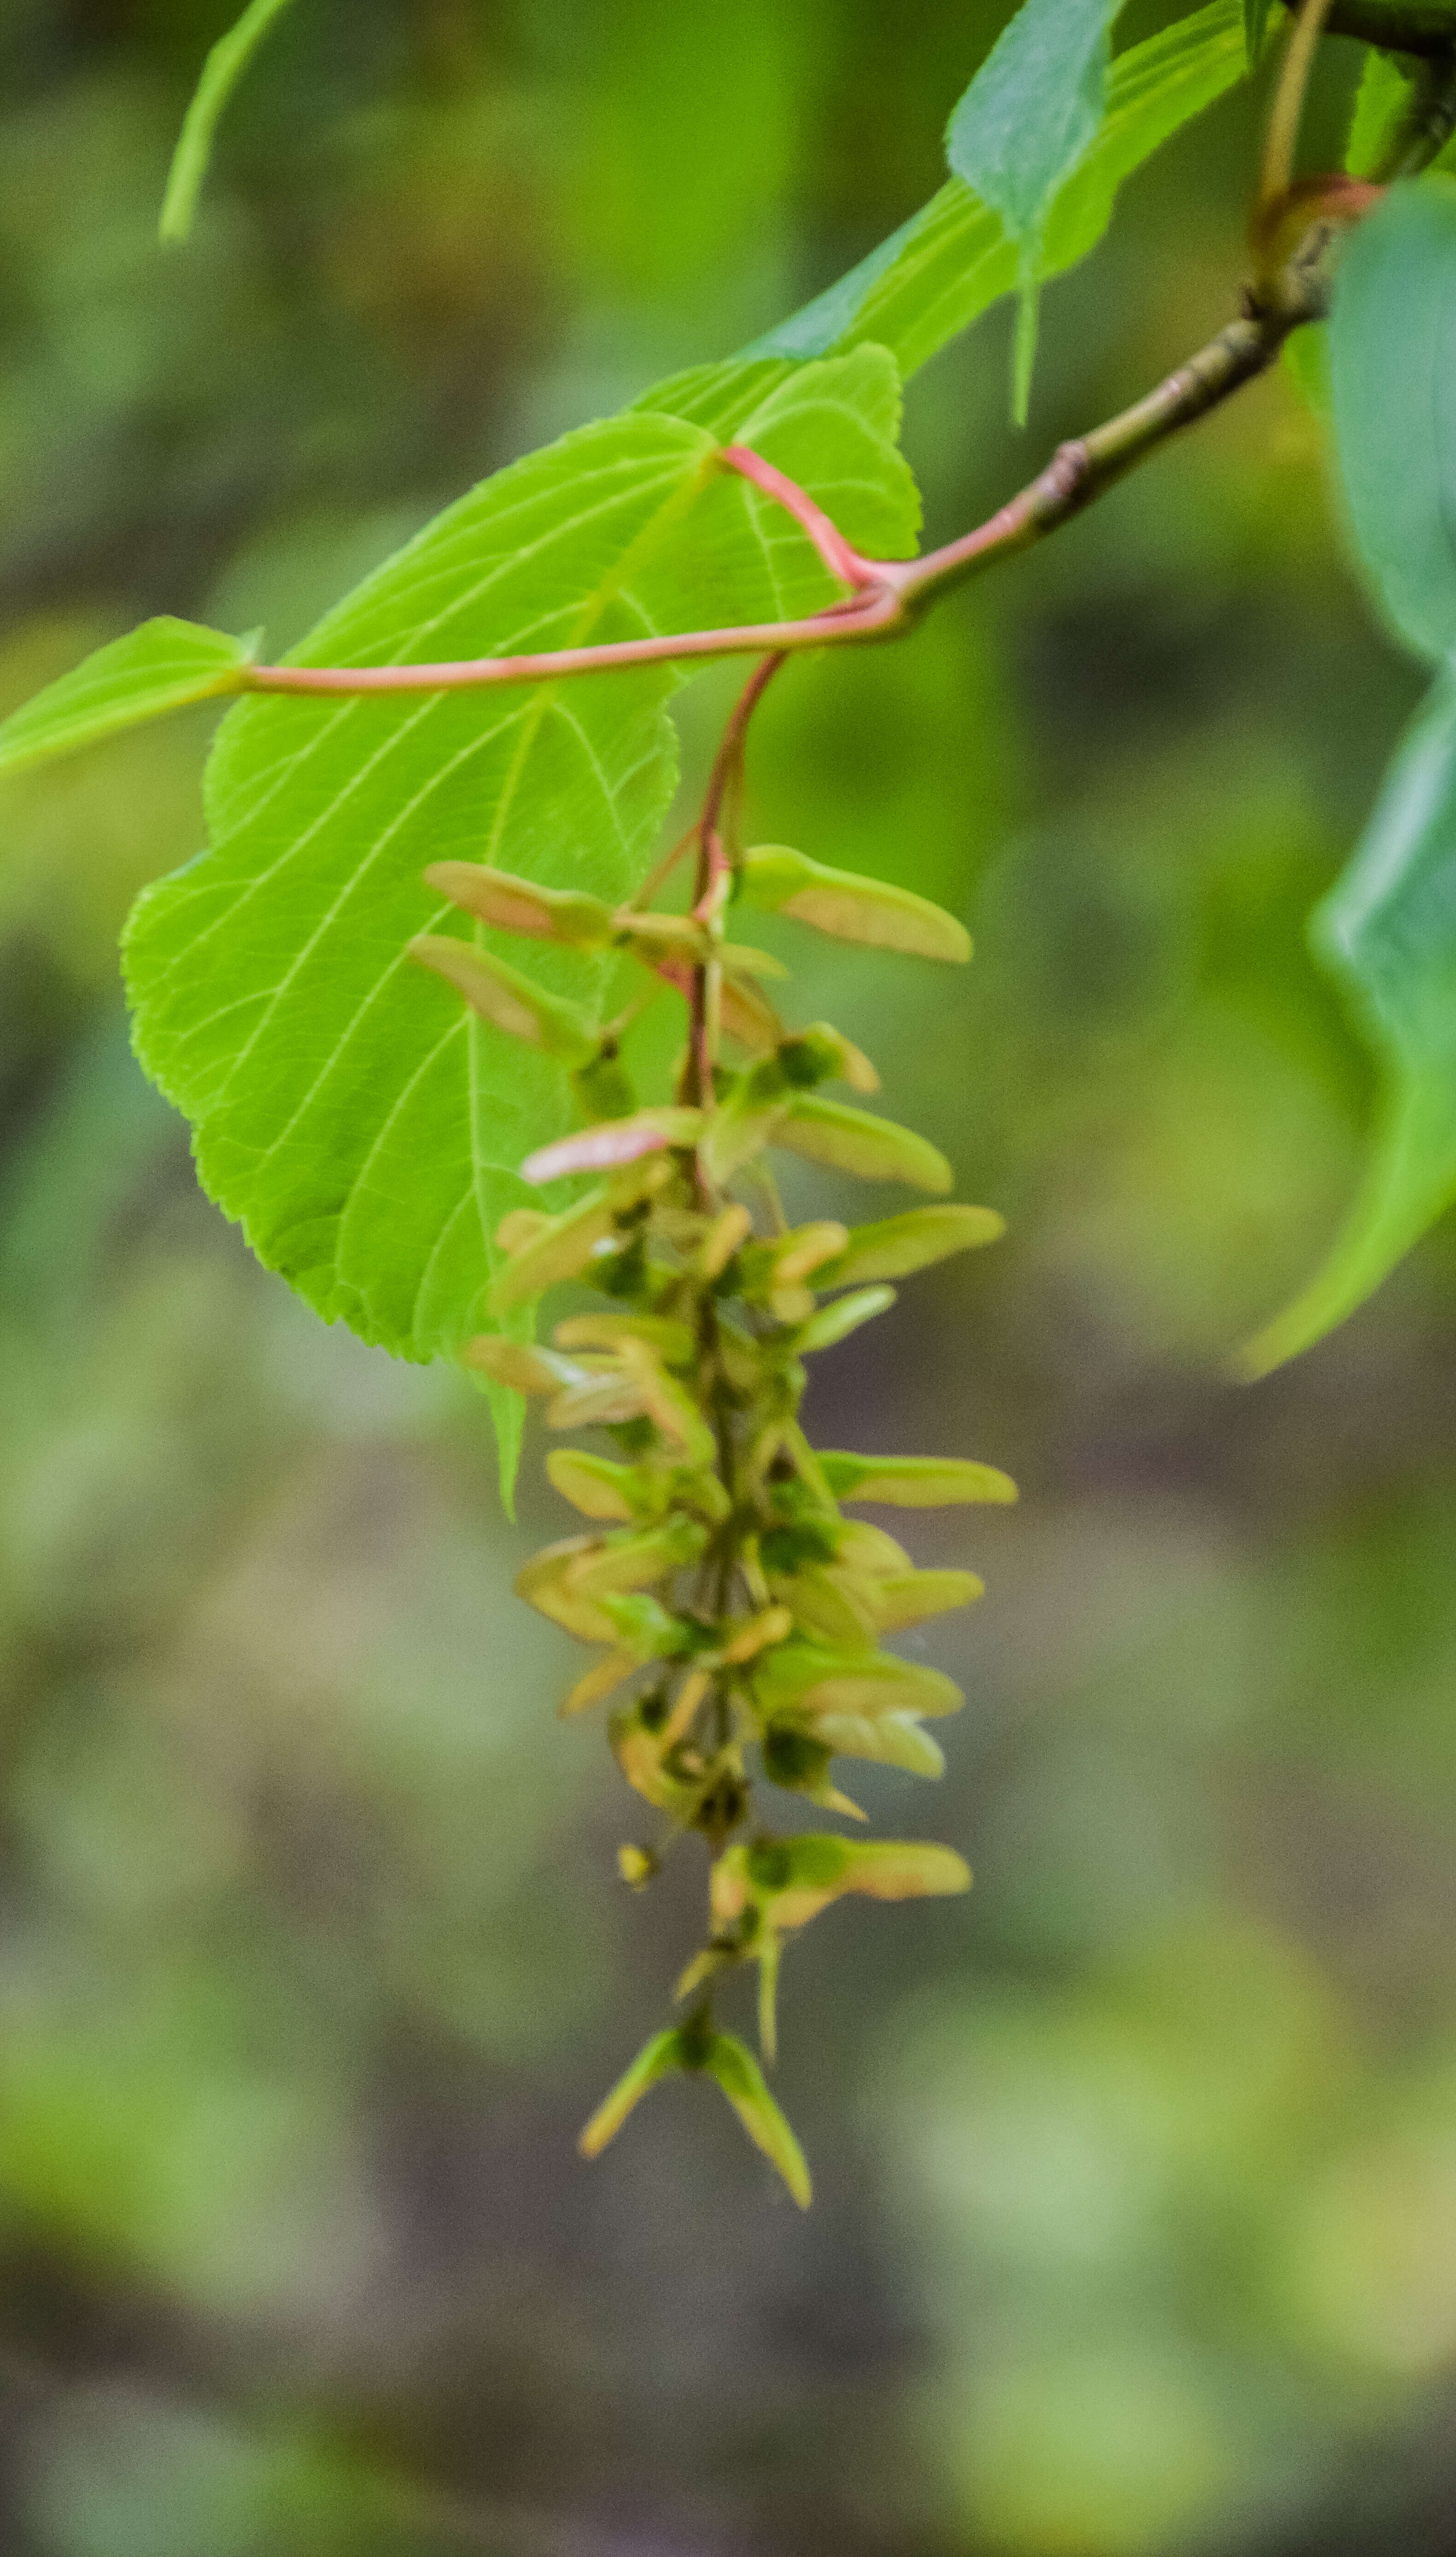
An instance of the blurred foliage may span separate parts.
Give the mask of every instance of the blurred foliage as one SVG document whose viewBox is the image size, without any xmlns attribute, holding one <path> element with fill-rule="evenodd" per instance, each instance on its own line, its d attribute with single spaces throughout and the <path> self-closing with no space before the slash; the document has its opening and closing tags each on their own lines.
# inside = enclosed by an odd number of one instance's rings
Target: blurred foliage
<svg viewBox="0 0 1456 2557">
<path fill-rule="evenodd" d="M 1349 1194 L 1370 1106 L 1365 1067 L 1303 951 L 1303 915 L 1343 859 L 1418 679 L 1371 627 L 1342 559 L 1315 417 L 1286 376 L 1262 384 L 1031 559 L 945 607 L 908 647 L 795 668 L 769 698 L 749 779 L 758 831 L 904 879 L 968 915 L 979 957 L 952 990 L 836 962 L 820 1002 L 874 1050 L 895 1108 L 954 1151 L 964 1188 L 1009 1213 L 1011 1240 L 929 1281 L 815 1384 L 821 1437 L 987 1456 L 1023 1479 L 1023 1509 L 917 1537 L 919 1559 L 984 1566 L 992 1596 L 925 1650 L 969 1686 L 942 1802 L 878 1777 L 873 1809 L 955 1839 L 978 1867 L 973 1897 L 896 1920 L 848 1908 L 792 1954 L 783 2096 L 814 2158 L 820 2204 L 801 2224 L 710 2089 L 669 2087 L 598 2167 L 575 2161 L 577 2125 L 660 2005 L 649 1921 L 613 1877 L 621 1805 L 591 1736 L 550 1719 L 568 1647 L 508 1598 L 513 1563 L 560 1524 L 549 1494 L 506 1530 L 479 1404 L 454 1377 L 405 1371 L 315 1324 L 196 1194 L 181 1129 L 131 1067 L 118 1012 L 113 936 L 135 886 L 197 848 L 201 712 L 8 789 L 0 809 L 0 2543 L 20 2557 L 916 2556 L 1449 2549 L 1456 2323 L 1456 1265 L 1439 1233 L 1343 1335 L 1254 1393 L 1224 1382 L 1226 1352 L 1309 1271 Z M 943 119 L 1002 10 L 800 0 L 692 13 L 663 0 L 307 0 L 281 24 L 238 96 L 191 251 L 158 251 L 154 215 L 182 102 L 232 0 L 10 0 L 0 20 L 0 707 L 147 611 L 193 612 L 284 643 L 467 479 L 678 364 L 725 351 L 835 275 L 929 192 Z M 916 383 L 907 428 L 936 538 L 974 520 L 1061 437 L 1139 390 L 1229 309 L 1259 108 L 1238 96 L 1137 181 L 1090 267 L 1048 293 L 1029 436 L 1006 428 L 1004 312 Z M 1356 49 L 1328 48 L 1314 149 L 1341 150 Z M 687 696 L 690 786 L 725 681 Z M 660 1883 L 690 1939 L 696 1873 Z"/>
</svg>

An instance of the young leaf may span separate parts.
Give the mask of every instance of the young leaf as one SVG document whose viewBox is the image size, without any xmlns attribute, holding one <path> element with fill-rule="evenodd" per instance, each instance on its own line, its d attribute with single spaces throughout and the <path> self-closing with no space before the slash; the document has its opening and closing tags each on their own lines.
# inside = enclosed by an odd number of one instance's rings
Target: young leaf
<svg viewBox="0 0 1456 2557">
<path fill-rule="evenodd" d="M 1333 410 L 1342 476 L 1360 554 L 1389 619 L 1408 645 L 1434 660 L 1456 650 L 1456 180 L 1433 177 L 1391 189 L 1386 202 L 1360 224 L 1342 259 L 1329 328 Z"/>
<path fill-rule="evenodd" d="M 207 773 L 210 850 L 139 900 L 125 945 L 138 1050 L 149 1072 L 195 1122 L 200 1177 L 268 1266 L 281 1271 L 321 1313 L 409 1358 L 451 1355 L 484 1324 L 500 1216 L 529 1197 L 515 1167 L 577 1117 L 562 1061 L 523 1047 L 463 1008 L 452 1012 L 405 946 L 455 912 L 420 883 L 425 862 L 456 846 L 519 875 L 600 896 L 613 910 L 639 882 L 675 780 L 669 672 L 648 668 L 559 686 L 333 701 L 257 697 L 223 723 Z M 580 432 L 500 473 L 452 507 L 328 617 L 295 656 L 314 665 L 471 656 L 692 626 L 707 584 L 728 620 L 807 611 L 835 599 L 837 586 L 796 524 L 719 463 L 720 435 L 645 409 Z M 899 396 L 891 359 L 870 348 L 769 383 L 752 367 L 728 429 L 805 483 L 860 545 L 901 555 L 914 543 L 914 489 L 892 444 Z M 617 959 L 516 940 L 511 959 L 545 993 L 603 1005 Z"/>
<path fill-rule="evenodd" d="M 769 2091 L 755 2058 L 739 2039 L 727 2033 L 715 2033 L 709 2038 L 701 2065 L 722 2088 L 752 2140 L 775 2167 L 800 2209 L 809 2209 L 812 2199 L 812 2183 L 803 2151 L 789 2123 Z"/>
<path fill-rule="evenodd" d="M 159 236 L 163 241 L 184 242 L 189 238 L 219 120 L 238 82 L 272 24 L 290 4 L 290 0 L 252 0 L 229 32 L 212 46 L 186 115 L 170 169 L 159 224 Z"/>
<path fill-rule="evenodd" d="M 244 690 L 246 669 L 256 656 L 259 633 L 240 639 L 169 616 L 160 616 L 94 651 L 76 668 L 53 682 L 0 725 L 0 776 L 57 757 L 189 704 Z"/>
<path fill-rule="evenodd" d="M 958 1459 L 862 1456 L 845 1451 L 820 1451 L 819 1461 L 830 1490 L 836 1500 L 860 1500 L 905 1507 L 923 1507 L 965 1503 L 1015 1503 L 1017 1488 L 1007 1475 L 989 1465 Z"/>
<path fill-rule="evenodd" d="M 1000 219 L 1018 254 L 1019 305 L 1014 357 L 1013 410 L 1018 423 L 1025 421 L 1035 344 L 1037 304 L 1044 233 L 1052 202 L 1096 135 L 1104 114 L 1111 28 L 1124 0 L 1024 0 L 958 104 L 948 126 L 946 146 L 950 168 Z"/>
<path fill-rule="evenodd" d="M 841 940 L 947 961 L 964 962 L 971 957 L 971 941 L 963 926 L 943 908 L 909 890 L 866 875 L 831 869 L 788 847 L 763 846 L 746 853 L 738 875 L 739 892 L 754 904 L 787 914 Z"/>
<path fill-rule="evenodd" d="M 1385 1070 L 1386 1086 L 1374 1151 L 1343 1230 L 1312 1284 L 1241 1355 L 1241 1372 L 1259 1377 L 1320 1339 L 1366 1299 L 1456 1196 L 1456 678 L 1444 672 L 1397 753 L 1360 847 L 1336 887 L 1317 910 L 1310 927 L 1316 953 L 1344 990 Z"/>
<path fill-rule="evenodd" d="M 749 356 L 813 356 L 869 340 L 889 347 L 907 376 L 1016 285 L 1020 259 L 997 214 L 961 178 L 953 178 L 928 203 L 834 285 L 755 343 Z M 1043 279 L 1063 271 L 1085 256 L 1105 231 L 1121 184 L 1184 124 L 1244 76 L 1248 69 L 1242 0 L 1209 0 L 1209 4 L 1117 58 L 1107 78 L 1102 125 L 1051 204 L 1040 263 Z M 698 413 L 711 415 L 715 391 L 704 374 Z M 689 394 L 675 385 L 673 394 L 684 407 Z"/>
</svg>

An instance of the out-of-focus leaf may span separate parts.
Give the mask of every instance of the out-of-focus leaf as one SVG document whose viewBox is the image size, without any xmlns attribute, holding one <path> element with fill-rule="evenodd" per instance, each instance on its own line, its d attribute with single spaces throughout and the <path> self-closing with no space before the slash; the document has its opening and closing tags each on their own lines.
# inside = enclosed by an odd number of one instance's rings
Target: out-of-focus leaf
<svg viewBox="0 0 1456 2557">
<path fill-rule="evenodd" d="M 159 222 L 159 236 L 163 241 L 185 242 L 190 236 L 201 188 L 205 179 L 217 126 L 234 90 L 271 26 L 290 4 L 290 0 L 252 0 L 229 32 L 210 49 L 186 115 L 172 161 Z"/>
<path fill-rule="evenodd" d="M 1025 420 L 1036 337 L 1037 304 L 1043 235 L 1052 202 L 1098 131 L 1105 107 L 1111 27 L 1123 0 L 1024 0 L 953 112 L 947 132 L 947 157 L 951 170 L 996 214 L 1017 251 L 1019 304 L 1014 355 L 1013 409 L 1018 422 Z"/>
<path fill-rule="evenodd" d="M 0 776 L 67 753 L 187 705 L 244 690 L 244 672 L 257 653 L 258 632 L 241 639 L 170 616 L 160 616 L 94 651 L 80 665 L 55 681 L 0 724 Z"/>
<path fill-rule="evenodd" d="M 1432 177 L 1392 188 L 1387 201 L 1361 223 L 1342 260 L 1329 324 L 1333 411 L 1343 480 L 1360 555 L 1390 621 L 1410 646 L 1434 660 L 1456 650 L 1456 180 Z"/>
<path fill-rule="evenodd" d="M 929 202 L 837 283 L 756 342 L 749 355 L 816 355 L 865 340 L 889 346 L 907 376 L 1017 283 L 1018 254 L 998 215 L 961 178 L 953 178 Z M 1047 214 L 1040 265 L 1044 280 L 1085 257 L 1106 229 L 1119 187 L 1161 144 L 1243 76 L 1248 69 L 1242 0 L 1210 0 L 1210 4 L 1116 59 L 1106 79 L 1104 120 Z"/>
<path fill-rule="evenodd" d="M 1456 1196 L 1456 678 L 1444 672 L 1396 755 L 1361 846 L 1336 887 L 1316 911 L 1311 928 L 1317 955 L 1344 990 L 1385 1071 L 1386 1087 L 1375 1148 L 1347 1222 L 1317 1278 L 1244 1352 L 1239 1365 L 1246 1374 L 1259 1377 L 1320 1339 L 1363 1302 Z"/>
</svg>

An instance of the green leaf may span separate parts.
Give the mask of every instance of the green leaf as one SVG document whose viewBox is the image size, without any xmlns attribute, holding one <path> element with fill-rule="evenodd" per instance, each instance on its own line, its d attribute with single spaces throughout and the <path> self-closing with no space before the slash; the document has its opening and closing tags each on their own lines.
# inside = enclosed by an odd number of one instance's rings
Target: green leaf
<svg viewBox="0 0 1456 2557">
<path fill-rule="evenodd" d="M 756 357 L 822 355 L 864 340 L 888 346 L 906 377 L 1018 283 L 1019 255 L 998 214 L 955 176 L 931 201 L 844 277 L 746 350 Z M 1040 263 L 1043 280 L 1063 271 L 1085 256 L 1106 229 L 1119 188 L 1160 145 L 1244 76 L 1247 68 L 1243 0 L 1210 0 L 1210 4 L 1117 58 L 1106 80 L 1104 121 L 1047 212 Z"/>
<path fill-rule="evenodd" d="M 271 26 L 290 4 L 290 0 L 252 0 L 229 32 L 210 49 L 185 118 L 171 165 L 159 224 L 159 236 L 163 241 L 184 242 L 189 238 L 211 154 L 217 125 L 232 93 Z"/>
<path fill-rule="evenodd" d="M 1251 69 L 1257 67 L 1266 35 L 1272 0 L 1243 0 L 1245 33 L 1248 63 Z"/>
<path fill-rule="evenodd" d="M 244 690 L 246 669 L 257 655 L 258 632 L 242 639 L 164 615 L 101 647 L 19 709 L 0 726 L 0 775 L 60 756 L 192 703 Z"/>
<path fill-rule="evenodd" d="M 804 2154 L 792 2128 L 769 2091 L 755 2057 L 736 2036 L 715 2032 L 708 2040 L 701 2065 L 722 2088 L 751 2139 L 775 2167 L 800 2209 L 809 2209 L 812 2199 L 812 2184 Z"/>
<path fill-rule="evenodd" d="M 1432 660 L 1456 650 L 1456 180 L 1434 177 L 1390 189 L 1388 200 L 1359 226 L 1342 259 L 1329 326 L 1333 411 L 1343 481 L 1359 551 L 1384 610 L 1401 638 Z"/>
<path fill-rule="evenodd" d="M 1242 1353 L 1240 1369 L 1259 1377 L 1323 1337 L 1370 1295 L 1425 1230 L 1456 1198 L 1456 677 L 1444 671 L 1397 753 L 1362 843 L 1337 886 L 1316 911 L 1311 928 L 1317 955 L 1343 988 L 1385 1070 L 1386 1089 L 1375 1148 L 1345 1227 L 1313 1283 Z"/>
<path fill-rule="evenodd" d="M 127 930 L 126 963 L 142 1063 L 194 1122 L 203 1186 L 318 1311 L 410 1358 L 450 1355 L 485 1327 L 498 1220 L 530 1197 L 516 1166 L 574 1121 L 564 1063 L 522 1047 L 458 1003 L 407 958 L 407 942 L 457 918 L 420 875 L 438 856 L 467 857 L 616 904 L 639 883 L 675 782 L 671 669 L 652 668 L 493 693 L 318 700 L 257 696 L 222 723 L 207 773 L 208 852 L 142 895 Z M 579 432 L 498 474 L 452 507 L 325 619 L 294 660 L 337 664 L 473 656 L 694 626 L 707 589 L 726 620 L 814 610 L 839 592 L 810 544 L 783 510 L 716 462 L 724 427 L 803 481 L 862 548 L 902 555 L 914 545 L 914 482 L 893 448 L 899 390 L 889 357 L 870 347 L 823 366 L 727 368 L 739 396 L 719 431 L 644 409 Z M 602 1010 L 621 960 L 512 939 L 510 959 L 536 986 Z"/>
<path fill-rule="evenodd" d="M 1111 27 L 1124 0 L 1024 0 L 953 112 L 946 136 L 949 167 L 997 215 L 1018 253 L 1019 306 L 1014 352 L 1013 412 L 1018 423 L 1024 422 L 1029 397 L 1044 231 L 1052 203 L 1098 131 L 1105 109 Z"/>
</svg>

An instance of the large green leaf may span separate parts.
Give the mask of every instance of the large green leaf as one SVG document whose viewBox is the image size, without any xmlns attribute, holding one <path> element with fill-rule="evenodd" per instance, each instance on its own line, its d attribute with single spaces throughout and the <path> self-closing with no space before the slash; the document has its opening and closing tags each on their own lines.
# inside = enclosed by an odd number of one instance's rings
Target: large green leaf
<svg viewBox="0 0 1456 2557">
<path fill-rule="evenodd" d="M 1386 1088 L 1374 1151 L 1345 1227 L 1314 1282 L 1250 1346 L 1241 1363 L 1249 1375 L 1261 1375 L 1319 1340 L 1369 1296 L 1427 1228 L 1456 1198 L 1456 677 L 1444 671 L 1397 753 L 1360 848 L 1311 924 L 1317 953 L 1345 991 L 1385 1071 Z"/>
<path fill-rule="evenodd" d="M 750 354 L 818 356 L 863 340 L 889 346 L 906 376 L 1017 285 L 1018 253 L 999 216 L 954 176 L 928 203 L 838 282 L 754 344 Z M 1062 272 L 1087 254 L 1106 229 L 1119 188 L 1162 143 L 1244 76 L 1247 67 L 1241 0 L 1212 0 L 1210 4 L 1115 59 L 1107 79 L 1104 120 L 1082 159 L 1057 194 L 1047 216 L 1039 270 L 1045 278 Z"/>
<path fill-rule="evenodd" d="M 1018 420 L 1025 416 L 1034 350 L 1043 236 L 1054 199 L 1084 155 L 1104 118 L 1111 28 L 1124 0 L 1024 0 L 951 115 L 946 141 L 948 166 L 999 219 L 1017 253 L 1019 302 L 1014 360 L 1013 407 Z"/>
<path fill-rule="evenodd" d="M 126 966 L 142 1062 L 194 1122 L 200 1178 L 268 1266 L 282 1272 L 322 1313 L 410 1358 L 453 1353 L 484 1323 L 495 1228 L 505 1209 L 531 1198 L 514 1166 L 571 1120 L 563 1066 L 482 1020 L 404 952 L 417 932 L 474 932 L 553 992 L 603 1000 L 607 964 L 541 943 L 498 942 L 422 884 L 427 862 L 468 857 L 618 901 L 640 878 L 675 780 L 670 668 L 652 667 L 536 687 L 337 700 L 253 696 L 220 729 L 206 780 L 210 850 L 141 897 L 127 931 Z M 535 650 L 684 627 L 812 611 L 836 592 L 815 551 L 785 512 L 717 463 L 719 437 L 687 419 L 641 410 L 569 436 L 475 488 L 369 579 L 293 653 L 298 663 L 374 664 Z M 893 448 L 900 401 L 893 363 L 880 349 L 806 368 L 728 367 L 740 395 L 721 423 L 805 483 L 864 549 L 899 556 L 912 549 L 918 511 L 909 472 Z"/>
<path fill-rule="evenodd" d="M 167 616 L 152 619 L 120 639 L 106 644 L 25 704 L 0 726 L 0 776 L 57 757 L 192 703 L 241 691 L 243 671 L 255 656 L 257 634 L 241 639 Z"/>
<path fill-rule="evenodd" d="M 1343 482 L 1359 550 L 1380 601 L 1399 636 L 1432 660 L 1456 650 L 1456 180 L 1432 177 L 1392 189 L 1386 202 L 1360 226 L 1342 261 L 1329 327 L 1333 412 Z"/>
</svg>

